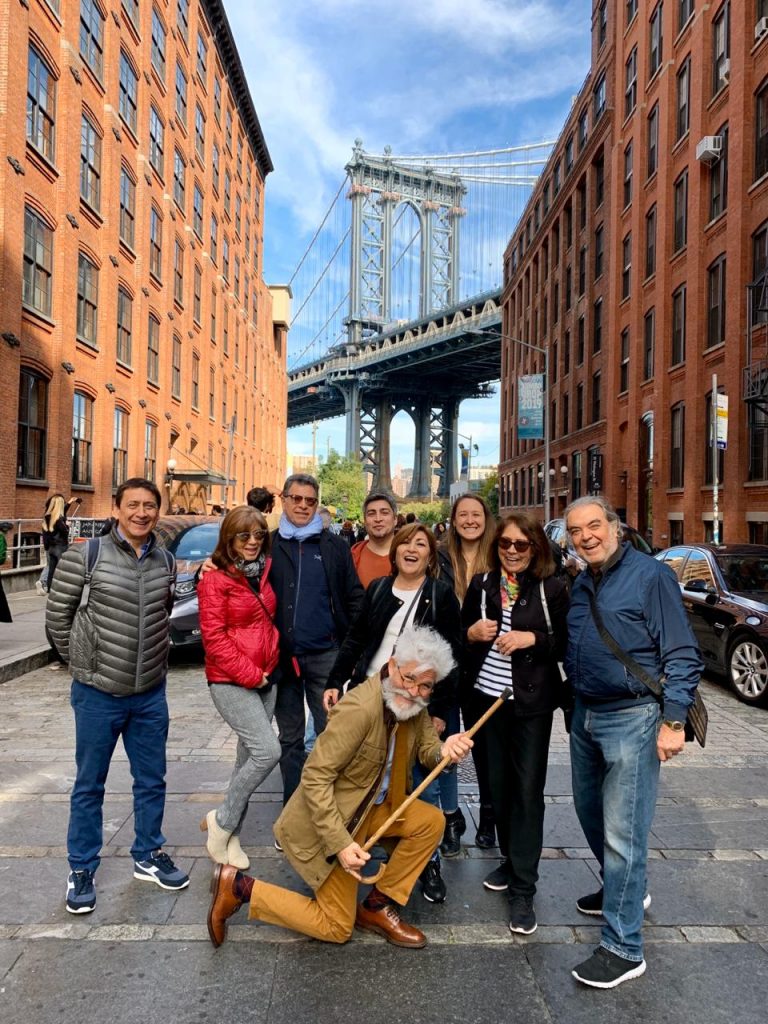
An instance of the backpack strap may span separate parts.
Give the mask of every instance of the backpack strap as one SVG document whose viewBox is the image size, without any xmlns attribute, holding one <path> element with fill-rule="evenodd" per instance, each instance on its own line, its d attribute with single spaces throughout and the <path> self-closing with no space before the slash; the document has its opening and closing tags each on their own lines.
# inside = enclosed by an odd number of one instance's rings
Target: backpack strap
<svg viewBox="0 0 768 1024">
<path fill-rule="evenodd" d="M 100 557 L 101 551 L 102 538 L 100 537 L 90 538 L 86 543 L 84 586 L 81 595 L 78 611 L 85 608 L 88 604 L 93 574 Z"/>
</svg>

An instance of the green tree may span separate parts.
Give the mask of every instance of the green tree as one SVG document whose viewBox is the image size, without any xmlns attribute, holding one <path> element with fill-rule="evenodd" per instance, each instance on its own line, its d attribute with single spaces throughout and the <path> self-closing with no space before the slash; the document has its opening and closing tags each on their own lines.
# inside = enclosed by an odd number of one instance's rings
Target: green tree
<svg viewBox="0 0 768 1024">
<path fill-rule="evenodd" d="M 406 515 L 410 512 L 414 512 L 421 523 L 431 527 L 438 522 L 447 519 L 450 514 L 450 506 L 448 502 L 442 500 L 434 502 L 413 502 L 405 504 L 399 506 L 399 511 Z"/>
<path fill-rule="evenodd" d="M 478 492 L 482 498 L 484 498 L 489 506 L 494 516 L 498 516 L 499 512 L 499 485 L 498 472 L 496 471 L 486 478 L 483 482 Z"/>
<path fill-rule="evenodd" d="M 317 474 L 321 487 L 321 498 L 323 503 L 343 509 L 345 517 L 354 520 L 362 519 L 362 504 L 366 494 L 366 482 L 361 463 L 353 456 L 341 456 L 335 449 L 331 449 L 328 457 L 320 466 Z"/>
</svg>

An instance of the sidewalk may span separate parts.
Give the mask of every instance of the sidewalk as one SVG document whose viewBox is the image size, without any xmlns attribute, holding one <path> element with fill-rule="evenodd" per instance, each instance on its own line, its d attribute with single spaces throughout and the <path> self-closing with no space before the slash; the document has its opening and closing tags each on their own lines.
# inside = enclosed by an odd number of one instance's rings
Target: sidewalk
<svg viewBox="0 0 768 1024">
<path fill-rule="evenodd" d="M 0 623 L 0 684 L 47 664 L 51 656 L 50 648 L 45 637 L 45 617 L 46 595 L 40 596 L 34 589 L 7 595 L 13 619 L 13 623 Z"/>
<path fill-rule="evenodd" d="M 129 849 L 132 836 L 131 779 L 120 746 L 107 785 L 104 856 L 97 878 L 98 904 L 94 914 L 72 918 L 62 907 L 67 870 L 64 845 L 73 768 L 73 731 L 66 676 L 41 668 L 0 689 L 4 700 L 0 755 L 0 1014 L 4 1024 L 79 1024 L 83 1021 L 210 1024 L 455 1024 L 598 1024 L 695 1019 L 698 1024 L 757 1024 L 765 1019 L 765 993 L 768 989 L 768 712 L 739 704 L 718 685 L 704 683 L 711 716 L 708 750 L 688 749 L 684 757 L 663 768 L 661 797 L 652 834 L 648 885 L 654 899 L 646 917 L 647 975 L 610 992 L 587 990 L 573 982 L 569 969 L 587 956 L 600 937 L 597 922 L 578 914 L 573 901 L 600 883 L 573 810 L 566 738 L 558 715 L 548 776 L 544 855 L 536 907 L 540 927 L 533 936 L 512 938 L 507 929 L 505 895 L 484 891 L 481 880 L 498 860 L 473 845 L 475 827 L 470 820 L 460 858 L 442 863 L 449 896 L 444 906 L 429 905 L 416 890 L 405 915 L 428 933 L 429 945 L 425 951 L 397 950 L 371 935 L 357 933 L 346 947 L 327 946 L 247 919 L 244 909 L 233 919 L 228 943 L 214 952 L 205 928 L 211 867 L 198 821 L 219 799 L 234 760 L 234 738 L 212 708 L 200 664 L 175 664 L 168 679 L 172 721 L 168 750 L 167 849 L 192 878 L 191 887 L 178 895 L 133 881 Z M 281 805 L 277 774 L 254 797 L 242 839 L 257 877 L 292 887 L 302 886 L 282 856 L 273 849 L 271 827 Z M 470 771 L 462 771 L 461 797 L 465 815 L 477 817 L 477 798 Z"/>
</svg>

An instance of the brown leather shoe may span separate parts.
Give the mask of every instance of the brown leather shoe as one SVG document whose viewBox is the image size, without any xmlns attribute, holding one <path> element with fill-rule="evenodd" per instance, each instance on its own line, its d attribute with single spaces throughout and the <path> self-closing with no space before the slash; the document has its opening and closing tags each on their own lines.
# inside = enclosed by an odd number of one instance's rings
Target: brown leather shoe
<svg viewBox="0 0 768 1024">
<path fill-rule="evenodd" d="M 388 942 L 397 946 L 408 948 L 423 948 L 427 943 L 427 938 L 421 931 L 403 921 L 400 917 L 398 908 L 391 902 L 378 910 L 370 910 L 360 903 L 357 908 L 355 924 L 357 928 L 377 933 L 385 938 Z"/>
<path fill-rule="evenodd" d="M 213 874 L 210 888 L 212 896 L 207 919 L 208 932 L 213 946 L 217 948 L 225 941 L 227 929 L 226 921 L 241 907 L 242 901 L 234 894 L 234 884 L 238 870 L 230 865 L 219 865 L 215 867 Z"/>
</svg>

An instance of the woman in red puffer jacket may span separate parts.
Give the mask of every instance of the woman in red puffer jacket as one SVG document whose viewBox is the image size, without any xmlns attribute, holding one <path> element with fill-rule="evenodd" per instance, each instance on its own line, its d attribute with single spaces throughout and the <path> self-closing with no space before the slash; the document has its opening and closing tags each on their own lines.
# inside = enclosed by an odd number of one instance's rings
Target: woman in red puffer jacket
<svg viewBox="0 0 768 1024">
<path fill-rule="evenodd" d="M 278 663 L 278 634 L 274 621 L 277 600 L 270 584 L 269 533 L 263 513 L 246 505 L 231 510 L 223 520 L 218 543 L 211 559 L 217 568 L 202 575 L 198 587 L 201 632 L 205 651 L 205 669 L 213 704 L 238 736 L 236 763 L 223 804 L 207 813 L 200 828 L 208 833 L 207 848 L 213 861 L 245 869 L 250 865 L 238 839 L 251 795 L 272 771 L 280 759 L 280 746 L 272 725 L 277 690 L 269 676 Z"/>
</svg>

